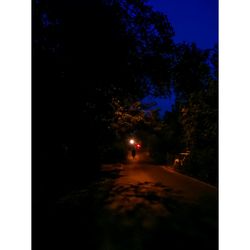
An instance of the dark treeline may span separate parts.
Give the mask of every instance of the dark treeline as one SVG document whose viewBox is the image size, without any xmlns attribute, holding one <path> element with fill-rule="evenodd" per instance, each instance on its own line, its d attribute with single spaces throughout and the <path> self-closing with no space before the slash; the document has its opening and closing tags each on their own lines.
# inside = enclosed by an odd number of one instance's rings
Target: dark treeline
<svg viewBox="0 0 250 250">
<path fill-rule="evenodd" d="M 186 44 L 176 45 L 176 59 L 173 70 L 173 86 L 175 90 L 176 98 L 176 102 L 172 109 L 172 112 L 167 112 L 161 122 L 162 129 L 158 132 L 157 140 L 152 150 L 154 154 L 157 162 L 172 165 L 175 157 L 182 152 L 190 152 L 190 155 L 179 170 L 210 183 L 214 185 L 218 185 L 218 53 L 217 46 L 209 50 L 200 50 L 194 44 L 188 45 Z"/>
<path fill-rule="evenodd" d="M 169 92 L 171 77 L 170 72 L 172 65 L 171 59 L 174 46 L 172 39 L 173 30 L 166 16 L 154 11 L 142 1 L 111 1 L 97 0 L 93 1 L 67 0 L 41 0 L 33 2 L 33 25 L 32 29 L 33 61 L 32 97 L 33 107 L 33 181 L 36 194 L 35 199 L 41 195 L 53 195 L 61 191 L 69 190 L 89 181 L 97 171 L 102 161 L 101 157 L 107 148 L 115 142 L 118 134 L 113 128 L 115 116 L 114 101 L 118 100 L 121 106 L 128 107 L 137 100 L 152 92 L 156 94 Z"/>
<path fill-rule="evenodd" d="M 156 161 L 162 162 L 166 161 L 166 153 L 172 155 L 188 148 L 191 152 L 190 160 L 185 168 L 187 172 L 215 183 L 217 176 L 217 108 L 218 104 L 217 89 L 217 54 L 216 47 L 212 50 L 200 50 L 194 45 L 185 44 L 175 45 L 172 39 L 174 31 L 166 16 L 155 11 L 142 0 L 94 0 L 90 1 L 72 0 L 38 0 L 33 2 L 32 53 L 32 69 L 33 167 L 34 199 L 53 197 L 63 192 L 77 188 L 91 180 L 95 176 L 102 162 L 113 160 L 117 161 L 124 160 L 126 149 L 123 143 L 127 135 L 135 131 L 147 141 L 149 150 Z M 158 117 L 157 111 L 149 111 L 149 107 L 144 106 L 137 101 L 150 94 L 157 96 L 169 96 L 171 87 L 174 88 L 177 100 L 172 112 L 167 114 L 163 120 Z"/>
</svg>

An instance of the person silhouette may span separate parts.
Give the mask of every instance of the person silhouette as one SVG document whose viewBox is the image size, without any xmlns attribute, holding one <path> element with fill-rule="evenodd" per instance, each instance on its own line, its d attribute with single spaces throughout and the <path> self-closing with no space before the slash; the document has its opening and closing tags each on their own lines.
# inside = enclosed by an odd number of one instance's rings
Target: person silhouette
<svg viewBox="0 0 250 250">
<path fill-rule="evenodd" d="M 136 154 L 136 150 L 133 148 L 131 152 L 133 159 L 135 158 Z"/>
</svg>

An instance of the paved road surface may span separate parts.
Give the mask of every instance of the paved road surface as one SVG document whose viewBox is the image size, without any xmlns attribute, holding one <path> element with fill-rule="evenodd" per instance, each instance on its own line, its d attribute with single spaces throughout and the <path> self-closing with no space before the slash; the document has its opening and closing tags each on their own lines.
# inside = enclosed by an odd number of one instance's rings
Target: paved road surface
<svg viewBox="0 0 250 250">
<path fill-rule="evenodd" d="M 170 168 L 150 164 L 142 163 L 138 159 L 134 161 L 130 160 L 129 164 L 120 166 L 119 177 L 115 179 L 114 185 L 108 201 L 108 209 L 115 214 L 119 214 L 123 219 L 121 227 L 140 227 L 145 233 L 139 234 L 135 232 L 136 238 L 140 240 L 141 249 L 154 249 L 155 246 L 159 247 L 162 242 L 163 245 L 166 239 L 169 242 L 168 249 L 183 249 L 189 246 L 193 249 L 217 249 L 217 188 L 195 179 L 175 172 Z M 111 237 L 109 245 L 112 245 L 112 237 L 113 233 L 108 232 L 105 238 Z M 155 234 L 155 239 L 149 242 L 145 239 Z M 106 165 L 106 170 L 111 167 Z M 109 249 L 116 249 L 116 247 L 111 248 Z M 145 246 L 144 242 L 148 242 Z"/>
<path fill-rule="evenodd" d="M 53 213 L 54 225 L 51 232 L 57 232 L 50 236 L 53 242 L 51 249 L 74 249 L 107 250 L 152 250 L 163 249 L 178 250 L 191 249 L 214 250 L 218 249 L 218 218 L 217 189 L 211 186 L 186 176 L 176 173 L 165 167 L 145 163 L 145 156 L 137 155 L 135 161 L 130 158 L 128 164 L 104 165 L 102 179 L 87 189 L 78 191 L 62 198 Z"/>
</svg>

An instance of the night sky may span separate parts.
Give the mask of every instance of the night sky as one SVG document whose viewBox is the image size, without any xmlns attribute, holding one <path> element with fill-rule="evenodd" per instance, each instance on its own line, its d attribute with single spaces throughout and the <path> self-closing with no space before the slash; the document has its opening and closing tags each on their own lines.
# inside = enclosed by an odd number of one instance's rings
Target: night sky
<svg viewBox="0 0 250 250">
<path fill-rule="evenodd" d="M 195 42 L 199 48 L 203 49 L 212 48 L 218 41 L 218 0 L 149 0 L 148 2 L 154 9 L 162 12 L 167 14 L 169 20 L 173 27 L 175 32 L 174 41 L 178 43 L 179 42 L 186 42 L 190 43 Z M 171 110 L 172 105 L 174 102 L 174 95 L 169 99 L 155 99 L 161 109 L 161 115 L 163 115 L 166 110 Z M 146 101 L 152 100 L 153 99 L 147 96 Z"/>
</svg>

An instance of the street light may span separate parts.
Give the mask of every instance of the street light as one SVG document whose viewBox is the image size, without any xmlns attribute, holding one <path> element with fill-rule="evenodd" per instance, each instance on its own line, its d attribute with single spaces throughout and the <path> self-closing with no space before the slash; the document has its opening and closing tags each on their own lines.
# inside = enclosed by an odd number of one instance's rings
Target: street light
<svg viewBox="0 0 250 250">
<path fill-rule="evenodd" d="M 132 145 L 136 142 L 132 139 L 130 139 L 129 143 Z"/>
</svg>

